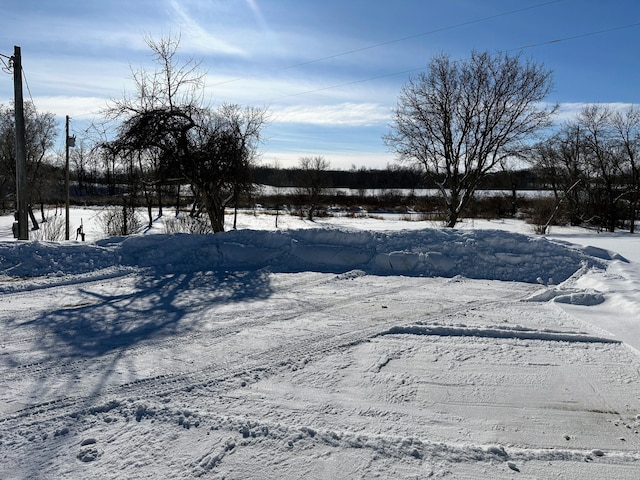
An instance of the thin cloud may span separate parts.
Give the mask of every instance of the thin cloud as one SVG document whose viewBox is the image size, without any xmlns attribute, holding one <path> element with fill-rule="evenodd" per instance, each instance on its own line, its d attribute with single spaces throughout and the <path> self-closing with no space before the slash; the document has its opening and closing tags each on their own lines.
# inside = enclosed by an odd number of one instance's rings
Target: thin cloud
<svg viewBox="0 0 640 480">
<path fill-rule="evenodd" d="M 99 97 L 81 96 L 40 96 L 34 98 L 34 102 L 40 112 L 51 112 L 60 117 L 67 115 L 75 119 L 88 119 L 99 118 L 99 112 L 107 106 L 107 101 L 103 98 Z"/>
<path fill-rule="evenodd" d="M 322 125 L 349 126 L 370 126 L 388 122 L 390 119 L 390 111 L 380 105 L 371 103 L 343 103 L 332 105 L 303 105 L 280 108 L 272 107 L 273 123 L 292 123 Z"/>
<path fill-rule="evenodd" d="M 213 35 L 203 28 L 197 20 L 191 16 L 181 3 L 176 0 L 172 0 L 170 4 L 172 11 L 176 18 L 181 31 L 184 32 L 181 39 L 181 45 L 185 50 L 197 52 L 205 54 L 220 54 L 236 56 L 246 56 L 246 52 L 241 48 L 231 44 Z"/>
<path fill-rule="evenodd" d="M 615 111 L 622 111 L 635 105 L 631 103 L 617 102 L 609 102 L 605 103 L 595 102 L 567 102 L 563 103 L 560 103 L 555 119 L 555 123 L 561 123 L 574 120 L 586 106 L 597 104 L 602 106 L 606 106 Z"/>
</svg>

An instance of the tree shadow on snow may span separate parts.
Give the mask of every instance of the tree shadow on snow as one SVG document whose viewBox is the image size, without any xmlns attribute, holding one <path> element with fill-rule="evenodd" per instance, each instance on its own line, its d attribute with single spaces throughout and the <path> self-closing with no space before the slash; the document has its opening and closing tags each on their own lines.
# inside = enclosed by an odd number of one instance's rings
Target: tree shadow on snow
<svg viewBox="0 0 640 480">
<path fill-rule="evenodd" d="M 91 406 L 110 383 L 121 384 L 139 379 L 141 374 L 133 358 L 132 349 L 142 346 L 153 352 L 155 343 L 159 348 L 174 335 L 176 343 L 188 341 L 188 334 L 205 328 L 212 329 L 206 322 L 214 322 L 216 317 L 207 312 L 217 306 L 263 299 L 272 295 L 269 272 L 261 271 L 245 272 L 193 272 L 180 274 L 140 276 L 134 284 L 118 280 L 106 283 L 106 287 L 95 282 L 79 290 L 81 299 L 78 304 L 44 313 L 28 322 L 16 321 L 16 327 L 26 328 L 34 339 L 32 351 L 39 358 L 35 363 L 25 365 L 25 359 L 21 354 L 13 358 L 7 354 L 2 360 L 5 365 L 33 367 L 18 371 L 19 375 L 27 376 L 18 401 L 36 404 L 69 395 L 80 395 L 85 408 Z"/>
<path fill-rule="evenodd" d="M 123 293 L 101 293 L 87 289 L 80 290 L 86 300 L 79 306 L 59 309 L 45 314 L 29 323 L 41 333 L 40 347 L 45 351 L 54 352 L 60 357 L 98 357 L 113 351 L 129 349 L 144 342 L 159 340 L 177 334 L 187 334 L 202 327 L 206 310 L 216 305 L 266 298 L 271 295 L 268 273 L 260 271 L 247 272 L 204 272 L 142 277 L 136 285 Z"/>
</svg>

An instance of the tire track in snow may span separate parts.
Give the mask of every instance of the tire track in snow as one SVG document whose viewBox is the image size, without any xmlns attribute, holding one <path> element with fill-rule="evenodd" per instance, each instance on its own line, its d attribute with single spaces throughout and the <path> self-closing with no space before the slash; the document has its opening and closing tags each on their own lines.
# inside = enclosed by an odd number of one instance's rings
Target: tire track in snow
<svg viewBox="0 0 640 480">
<path fill-rule="evenodd" d="M 173 336 L 160 339 L 150 339 L 126 348 L 127 357 L 143 355 L 148 350 L 157 351 L 171 349 L 179 344 L 191 343 L 201 338 L 208 340 L 218 339 L 230 335 L 235 334 L 243 330 L 267 325 L 275 321 L 281 322 L 291 320 L 301 315 L 300 309 L 308 308 L 310 300 L 301 300 L 293 298 L 289 300 L 296 302 L 295 308 L 284 314 L 280 313 L 255 319 L 245 319 L 234 316 L 232 320 L 233 324 L 220 326 L 207 332 L 195 331 L 184 333 L 177 337 Z M 95 362 L 95 357 L 85 357 L 79 358 L 75 356 L 71 359 L 65 360 L 56 357 L 55 361 L 45 360 L 16 365 L 13 370 L 6 373 L 8 379 L 13 379 L 27 375 L 45 374 L 65 372 L 72 375 L 73 370 L 69 371 L 69 367 L 76 368 Z M 2 342 L 2 347 L 29 343 L 37 340 L 41 342 L 47 339 L 55 339 L 57 335 L 53 333 L 28 336 Z M 295 286 L 296 290 L 310 289 L 332 281 L 339 276 L 328 279 L 323 275 L 320 279 L 311 279 L 302 283 L 298 281 L 286 286 Z M 319 312 L 332 308 L 342 308 L 348 304 L 361 302 L 361 298 L 355 299 L 351 297 L 325 306 L 321 304 L 314 305 L 314 311 Z M 122 351 L 117 349 L 99 356 L 101 363 L 110 362 L 122 355 Z M 401 291 L 401 287 L 392 288 L 384 287 L 382 291 L 370 291 L 365 295 L 393 295 Z M 93 307 L 98 303 L 87 303 L 73 306 L 66 306 L 57 309 Z M 129 320 L 108 322 L 111 328 L 125 325 Z M 94 280 L 90 283 L 102 282 L 107 279 L 103 277 Z M 65 282 L 64 285 L 71 285 L 77 282 Z M 48 286 L 54 288 L 59 284 Z M 109 303 L 109 299 L 102 303 Z"/>
<path fill-rule="evenodd" d="M 163 374 L 139 379 L 106 388 L 96 396 L 91 397 L 80 395 L 62 397 L 32 405 L 15 412 L 0 419 L 0 423 L 4 424 L 29 419 L 30 424 L 86 412 L 93 405 L 107 402 L 115 397 L 125 396 L 132 400 L 145 400 L 162 397 L 176 392 L 189 392 L 196 388 L 203 388 L 217 393 L 233 388 L 236 384 L 224 386 L 224 382 L 242 377 L 250 378 L 255 374 L 270 374 L 294 364 L 303 364 L 312 358 L 355 345 L 378 335 L 390 328 L 390 324 L 397 326 L 410 324 L 412 319 L 403 318 L 394 322 L 383 322 L 354 330 L 352 324 L 348 323 L 342 326 L 342 331 L 331 330 L 323 333 L 313 332 L 308 336 L 298 339 L 289 338 L 287 344 L 275 346 L 264 351 L 254 352 L 244 356 L 242 362 L 231 360 L 211 363 L 192 371 L 187 372 Z M 422 319 L 449 315 L 498 302 L 478 300 L 462 305 L 456 305 L 448 308 L 440 304 L 429 314 L 417 313 Z M 324 310 L 341 309 L 362 303 L 362 298 L 371 296 L 373 292 L 369 291 L 358 297 L 351 297 L 341 302 L 332 302 Z M 283 318 L 279 313 L 276 318 L 268 317 L 261 321 L 255 322 L 257 326 L 269 324 L 274 319 L 279 321 Z M 392 295 L 406 288 L 400 285 L 390 291 L 386 287 L 384 293 Z M 183 343 L 184 338 L 170 339 L 169 344 Z M 305 312 L 292 312 L 288 317 L 295 318 L 306 313 Z M 225 332 L 237 332 L 239 324 L 228 328 Z M 85 361 L 75 364 L 71 374 Z M 379 313 L 384 318 L 387 314 Z"/>
<path fill-rule="evenodd" d="M 76 275 L 71 279 L 64 277 L 43 277 L 15 280 L 23 285 L 17 290 L 12 290 L 5 292 L 0 291 L 4 296 L 5 302 L 16 301 L 23 304 L 28 303 L 31 294 L 36 290 L 56 289 L 61 287 L 80 286 L 87 289 L 93 284 L 112 281 L 119 281 L 140 277 L 141 272 L 127 267 L 114 272 L 91 272 L 90 274 Z M 19 335 L 19 327 L 11 332 L 13 338 L 1 340 L 0 346 L 4 347 L 28 343 L 37 340 L 54 339 L 57 335 L 53 333 L 41 333 L 24 336 Z M 299 279 L 289 282 L 284 282 L 285 287 L 293 286 L 299 289 L 308 288 L 332 281 L 323 276 L 315 279 L 307 279 L 301 283 Z M 111 303 L 111 298 L 102 302 L 88 301 L 56 305 L 53 311 L 66 310 L 77 308 L 93 307 Z M 130 320 L 116 321 L 109 322 L 110 326 L 122 326 Z M 45 362 L 33 362 L 32 364 L 19 366 L 18 368 L 41 365 Z M 52 294 L 59 298 L 60 292 L 52 292 Z M 31 318 L 33 312 L 28 312 L 28 317 Z M 13 323 L 17 323 L 14 314 Z M 199 337 L 196 332 L 193 337 Z M 337 277 L 348 275 L 344 274 Z M 18 337 L 15 336 L 18 332 Z"/>
<path fill-rule="evenodd" d="M 57 277 L 53 276 L 20 278 L 7 281 L 0 281 L 0 294 L 6 295 L 10 295 L 18 297 L 22 296 L 27 297 L 35 291 L 42 290 L 79 285 L 83 286 L 99 282 L 136 276 L 136 269 L 129 267 L 111 267 L 106 269 L 93 271 L 88 273 Z"/>
<path fill-rule="evenodd" d="M 511 464 L 516 467 L 527 462 L 576 462 L 581 463 L 597 461 L 606 465 L 633 465 L 640 462 L 640 452 L 627 450 L 604 450 L 588 448 L 552 448 L 530 447 L 519 445 L 502 445 L 494 443 L 483 444 L 466 442 L 432 441 L 412 437 L 384 434 L 360 433 L 297 425 L 288 425 L 280 421 L 274 422 L 236 417 L 209 415 L 202 418 L 213 425 L 223 425 L 230 431 L 243 432 L 242 436 L 249 439 L 243 446 L 250 446 L 254 438 L 259 442 L 265 439 L 293 448 L 299 442 L 304 450 L 309 450 L 311 446 L 329 446 L 335 448 L 367 449 L 384 456 L 394 458 L 407 458 L 436 460 L 456 463 L 470 463 L 483 462 Z M 194 474 L 201 474 L 217 464 L 203 463 L 202 459 L 209 459 L 220 450 L 217 446 L 192 464 Z M 234 441 L 228 451 L 239 447 L 238 443 Z"/>
<path fill-rule="evenodd" d="M 72 303 L 57 304 L 64 295 L 54 289 L 77 286 L 88 288 L 94 284 L 117 281 L 134 278 L 136 274 L 131 268 L 112 271 L 99 271 L 88 274 L 74 276 L 70 279 L 66 277 L 52 277 L 32 278 L 14 281 L 21 286 L 17 289 L 6 289 L 0 288 L 4 303 L 28 304 L 35 290 L 52 290 L 51 295 L 56 301 L 42 312 L 47 312 L 92 306 L 97 302 L 83 301 Z M 12 311 L 11 323 L 15 325 L 10 332 L 11 338 L 1 340 L 0 346 L 4 348 L 32 342 L 56 338 L 54 333 L 21 334 L 20 323 L 18 319 L 23 310 Z M 28 311 L 26 316 L 31 319 L 34 312 Z M 38 364 L 43 362 L 34 362 Z"/>
</svg>

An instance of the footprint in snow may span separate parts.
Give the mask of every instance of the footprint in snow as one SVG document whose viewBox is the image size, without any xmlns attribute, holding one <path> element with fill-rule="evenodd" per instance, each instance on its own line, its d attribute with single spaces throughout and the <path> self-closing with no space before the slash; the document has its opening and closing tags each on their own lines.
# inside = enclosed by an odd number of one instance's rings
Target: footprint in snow
<svg viewBox="0 0 640 480">
<path fill-rule="evenodd" d="M 512 470 L 518 472 L 520 472 L 519 468 L 517 467 L 515 463 L 511 462 L 507 462 L 507 466 Z"/>
<path fill-rule="evenodd" d="M 88 438 L 83 440 L 80 445 L 81 447 L 80 451 L 77 455 L 78 460 L 86 463 L 91 462 L 96 460 L 100 457 L 102 453 L 96 446 L 97 441 L 93 438 Z"/>
</svg>

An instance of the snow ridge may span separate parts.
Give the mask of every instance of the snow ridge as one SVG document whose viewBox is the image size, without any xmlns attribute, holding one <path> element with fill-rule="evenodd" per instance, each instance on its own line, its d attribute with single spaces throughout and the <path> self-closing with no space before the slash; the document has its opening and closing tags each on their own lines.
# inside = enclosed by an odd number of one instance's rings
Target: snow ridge
<svg viewBox="0 0 640 480">
<path fill-rule="evenodd" d="M 415 231 L 376 232 L 321 228 L 281 231 L 238 230 L 211 235 L 161 234 L 108 238 L 92 244 L 33 242 L 0 242 L 0 276 L 11 277 L 60 276 L 68 274 L 82 274 L 96 270 L 117 267 L 151 268 L 157 273 L 223 270 L 256 270 L 267 268 L 274 272 L 297 272 L 310 271 L 340 273 L 356 270 L 378 275 L 398 275 L 453 278 L 459 275 L 466 278 L 552 284 L 562 282 L 582 268 L 603 265 L 603 261 L 574 246 L 545 238 L 493 230 L 424 229 Z"/>
<path fill-rule="evenodd" d="M 453 325 L 431 324 L 419 324 L 406 326 L 394 326 L 382 335 L 405 334 L 443 336 L 466 336 L 490 338 L 551 341 L 593 343 L 623 343 L 615 339 L 595 336 L 580 332 L 557 331 L 548 329 L 532 329 L 520 326 L 469 326 L 462 324 Z"/>
</svg>

